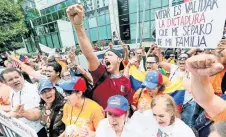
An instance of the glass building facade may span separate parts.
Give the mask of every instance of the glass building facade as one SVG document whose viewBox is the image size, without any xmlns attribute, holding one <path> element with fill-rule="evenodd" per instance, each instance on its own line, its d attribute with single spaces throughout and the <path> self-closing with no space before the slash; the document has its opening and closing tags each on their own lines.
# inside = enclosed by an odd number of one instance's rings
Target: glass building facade
<svg viewBox="0 0 226 137">
<path fill-rule="evenodd" d="M 51 6 L 40 11 L 41 16 L 33 20 L 32 21 L 36 35 L 37 33 L 36 39 L 38 39 L 40 43 L 52 48 L 62 48 L 62 44 L 59 35 L 59 30 L 57 27 L 57 20 L 62 20 L 69 21 L 67 17 L 66 12 L 67 7 L 77 3 L 77 0 L 66 0 L 62 2 Z M 109 8 L 113 8 L 108 6 L 109 0 L 87 0 L 84 4 L 85 12 L 86 10 L 84 21 L 84 26 L 88 35 L 89 39 L 93 42 L 94 45 L 98 41 L 104 41 L 105 44 L 112 40 L 111 24 L 115 23 L 110 21 Z M 152 32 L 155 30 L 155 13 L 156 11 L 169 6 L 169 0 L 146 0 L 145 7 L 144 29 L 143 32 L 143 41 L 152 42 L 153 40 Z M 141 30 L 142 24 L 142 17 L 144 4 L 144 0 L 134 0 L 129 0 L 129 18 L 130 31 L 131 39 L 125 42 L 130 43 L 134 43 L 136 39 L 137 15 L 137 6 L 139 6 L 139 26 L 139 30 Z M 183 3 L 183 0 L 172 0 L 172 5 L 180 4 Z M 28 51 L 33 51 L 34 49 L 31 44 L 28 43 L 27 46 Z M 74 33 L 74 37 L 75 43 L 78 43 L 75 32 Z M 103 5 L 99 5 L 99 1 L 102 1 Z M 138 1 L 139 5 L 137 5 L 137 1 Z M 117 15 L 120 16 L 122 15 Z M 140 37 L 140 32 L 139 35 Z"/>
</svg>

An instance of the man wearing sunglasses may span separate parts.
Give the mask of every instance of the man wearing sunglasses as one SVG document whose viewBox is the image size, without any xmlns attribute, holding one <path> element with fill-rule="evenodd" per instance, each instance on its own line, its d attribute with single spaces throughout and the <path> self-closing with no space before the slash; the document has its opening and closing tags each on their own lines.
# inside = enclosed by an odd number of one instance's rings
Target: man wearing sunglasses
<svg viewBox="0 0 226 137">
<path fill-rule="evenodd" d="M 159 59 L 156 55 L 152 54 L 153 55 L 149 55 L 147 58 L 146 63 L 146 70 L 149 71 L 154 70 L 158 70 L 162 75 L 166 76 L 166 71 L 165 73 L 164 69 L 161 68 L 158 63 L 159 63 Z"/>
<path fill-rule="evenodd" d="M 163 57 L 159 48 L 157 54 L 159 57 L 161 62 L 158 64 L 167 71 L 171 73 L 170 74 L 169 78 L 172 83 L 177 83 L 175 82 L 179 81 L 181 82 L 183 78 L 187 75 L 187 73 L 185 65 L 186 61 L 190 56 L 188 53 L 183 53 L 178 56 L 177 61 L 177 66 L 176 64 L 172 64 L 163 61 Z M 191 94 L 186 90 L 184 97 L 183 107 L 184 105 L 184 107 L 181 115 L 184 122 L 191 127 L 193 127 L 195 123 L 195 116 L 197 111 L 196 110 L 196 104 L 193 99 Z"/>
<path fill-rule="evenodd" d="M 175 54 L 170 54 L 169 59 L 166 61 L 171 64 L 175 64 Z"/>
</svg>

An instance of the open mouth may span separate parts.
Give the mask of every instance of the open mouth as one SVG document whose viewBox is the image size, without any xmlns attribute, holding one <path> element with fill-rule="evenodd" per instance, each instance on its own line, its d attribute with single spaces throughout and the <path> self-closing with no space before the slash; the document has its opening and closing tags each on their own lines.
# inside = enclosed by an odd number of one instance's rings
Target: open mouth
<svg viewBox="0 0 226 137">
<path fill-rule="evenodd" d="M 179 63 L 180 66 L 184 66 L 186 64 L 184 63 Z"/>
<path fill-rule="evenodd" d="M 117 124 L 111 124 L 112 127 L 117 127 Z"/>
<path fill-rule="evenodd" d="M 110 68 L 111 63 L 108 61 L 106 61 L 105 64 L 108 70 L 109 67 Z"/>
<path fill-rule="evenodd" d="M 52 97 L 53 96 L 49 96 L 45 98 L 49 101 L 51 101 Z"/>
<path fill-rule="evenodd" d="M 16 87 L 20 86 L 20 83 L 16 83 L 15 86 Z"/>
<path fill-rule="evenodd" d="M 158 122 L 159 125 L 163 125 L 165 123 L 163 122 Z"/>
</svg>

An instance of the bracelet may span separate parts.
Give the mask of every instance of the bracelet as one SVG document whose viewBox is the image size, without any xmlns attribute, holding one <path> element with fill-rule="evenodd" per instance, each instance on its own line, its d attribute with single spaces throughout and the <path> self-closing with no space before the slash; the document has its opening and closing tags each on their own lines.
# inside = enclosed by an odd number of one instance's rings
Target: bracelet
<svg viewBox="0 0 226 137">
<path fill-rule="evenodd" d="M 74 24 L 74 26 L 75 28 L 83 26 L 83 22 L 80 24 Z"/>
</svg>

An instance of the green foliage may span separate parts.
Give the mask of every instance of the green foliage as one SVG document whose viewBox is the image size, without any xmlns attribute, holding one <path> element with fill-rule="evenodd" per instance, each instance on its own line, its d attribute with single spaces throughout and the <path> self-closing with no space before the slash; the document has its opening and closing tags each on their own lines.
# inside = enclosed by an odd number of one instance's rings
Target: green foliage
<svg viewBox="0 0 226 137">
<path fill-rule="evenodd" d="M 24 21 L 24 17 L 21 6 L 18 3 L 21 3 L 21 0 L 16 3 L 13 3 L 7 0 L 0 0 L 0 33 L 0 48 L 2 48 L 10 46 L 13 44 L 14 44 L 20 40 L 22 40 L 17 38 L 20 37 L 27 32 Z"/>
</svg>

